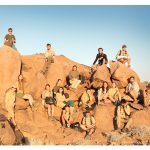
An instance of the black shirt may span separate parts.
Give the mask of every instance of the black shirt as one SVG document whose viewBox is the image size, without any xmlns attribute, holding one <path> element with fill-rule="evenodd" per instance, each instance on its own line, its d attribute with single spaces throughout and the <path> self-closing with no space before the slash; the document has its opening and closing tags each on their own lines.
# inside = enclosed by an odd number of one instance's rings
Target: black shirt
<svg viewBox="0 0 150 150">
<path fill-rule="evenodd" d="M 105 64 L 109 63 L 108 62 L 107 55 L 103 53 L 102 54 L 98 53 L 93 64 L 94 65 L 97 61 L 98 59 L 98 64 L 101 65 L 102 65 L 104 60 L 105 60 Z M 99 59 L 102 58 L 101 60 Z"/>
</svg>

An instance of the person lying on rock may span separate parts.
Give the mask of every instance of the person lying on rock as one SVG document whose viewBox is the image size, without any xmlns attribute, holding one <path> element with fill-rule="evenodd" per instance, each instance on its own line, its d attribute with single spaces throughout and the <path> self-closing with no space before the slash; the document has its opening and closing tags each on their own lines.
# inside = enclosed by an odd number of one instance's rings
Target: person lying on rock
<svg viewBox="0 0 150 150">
<path fill-rule="evenodd" d="M 73 89 L 76 89 L 81 82 L 81 80 L 79 78 L 80 75 L 77 69 L 77 67 L 75 64 L 72 68 L 72 69 L 69 74 L 69 81 L 71 86 L 69 86 Z"/>
<path fill-rule="evenodd" d="M 13 87 L 10 88 L 6 91 L 5 96 L 5 107 L 8 113 L 8 117 L 7 115 L 8 120 L 10 120 L 14 125 L 15 126 L 16 126 L 15 117 L 15 109 L 16 95 L 17 88 L 13 86 Z"/>
<path fill-rule="evenodd" d="M 111 100 L 108 99 L 108 92 L 109 88 L 108 87 L 108 83 L 107 82 L 103 82 L 103 86 L 99 88 L 98 93 L 98 104 L 101 105 L 109 103 L 111 103 Z"/>
<path fill-rule="evenodd" d="M 32 96 L 31 95 L 24 92 L 24 86 L 23 75 L 19 75 L 18 78 L 18 80 L 16 84 L 17 90 L 16 97 L 18 97 L 29 101 L 30 106 L 32 111 L 34 111 L 34 101 Z"/>
<path fill-rule="evenodd" d="M 124 64 L 127 63 L 129 68 L 130 66 L 131 68 L 131 61 L 128 51 L 126 50 L 127 46 L 125 45 L 123 45 L 121 51 L 120 49 L 116 56 L 117 61 L 118 61 Z"/>
<path fill-rule="evenodd" d="M 52 45 L 48 43 L 47 46 L 47 52 L 45 54 L 45 63 L 41 72 L 44 76 L 47 72 L 48 72 L 49 68 L 51 65 L 51 63 L 54 63 L 55 53 L 51 46 Z"/>
<path fill-rule="evenodd" d="M 132 100 L 133 98 L 133 102 L 135 103 L 138 103 L 139 89 L 140 91 L 138 83 L 135 81 L 135 77 L 131 76 L 129 79 L 129 82 L 126 88 L 126 93 Z M 126 99 L 126 96 L 123 98 Z"/>
<path fill-rule="evenodd" d="M 87 139 L 91 139 L 91 135 L 95 132 L 96 127 L 96 123 L 94 118 L 91 114 L 90 111 L 87 111 L 85 115 L 82 120 L 82 121 L 80 125 L 81 129 L 84 129 L 82 130 L 87 132 L 86 133 L 85 138 Z"/>
<path fill-rule="evenodd" d="M 71 115 L 70 110 L 69 105 L 66 105 L 63 110 L 61 118 L 62 122 L 62 126 L 65 127 L 67 126 L 69 128 L 72 123 L 73 125 L 73 121 L 72 114 Z"/>
<path fill-rule="evenodd" d="M 46 84 L 45 89 L 42 94 L 42 103 L 44 106 L 44 107 L 48 109 L 48 119 L 56 120 L 55 119 L 54 115 L 54 111 L 55 99 L 53 97 L 53 93 L 52 92 L 49 84 Z"/>
<path fill-rule="evenodd" d="M 12 47 L 15 42 L 16 44 L 16 39 L 14 35 L 12 34 L 13 30 L 14 29 L 10 28 L 8 30 L 8 34 L 5 36 L 4 41 L 4 45 L 6 45 L 10 47 Z"/>
<path fill-rule="evenodd" d="M 108 99 L 113 103 L 116 105 L 119 105 L 119 103 L 121 100 L 121 95 L 118 88 L 117 87 L 116 83 L 114 82 L 113 82 L 111 87 L 108 91 Z"/>
<path fill-rule="evenodd" d="M 81 101 L 80 104 L 82 108 L 82 109 L 86 111 L 88 108 L 92 108 L 92 107 L 94 104 L 94 96 L 92 94 L 91 90 L 88 88 L 87 87 L 81 97 Z"/>
<path fill-rule="evenodd" d="M 117 121 L 116 119 L 117 123 L 117 128 L 120 129 L 125 130 L 130 128 L 132 122 L 131 115 L 130 107 L 128 103 L 125 99 L 122 99 L 120 105 L 119 107 L 118 105 L 117 112 Z"/>
<path fill-rule="evenodd" d="M 95 59 L 93 63 L 94 66 L 97 61 L 98 61 L 98 65 L 101 65 L 109 63 L 108 62 L 107 55 L 103 53 L 103 48 L 99 48 L 98 50 L 98 54 L 97 54 Z"/>
<path fill-rule="evenodd" d="M 56 102 L 57 104 L 56 105 L 61 108 L 63 109 L 66 105 L 67 103 L 69 106 L 70 112 L 72 115 L 74 108 L 74 102 L 71 100 L 69 100 L 69 94 L 64 93 L 64 88 L 60 87 L 58 91 L 58 93 L 56 93 Z M 68 97 L 65 96 L 68 95 Z"/>
</svg>

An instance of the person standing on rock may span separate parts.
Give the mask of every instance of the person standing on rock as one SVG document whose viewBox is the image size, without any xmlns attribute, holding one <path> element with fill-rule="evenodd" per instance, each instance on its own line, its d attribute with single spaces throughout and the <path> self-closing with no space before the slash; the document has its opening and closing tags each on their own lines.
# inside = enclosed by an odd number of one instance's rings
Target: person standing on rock
<svg viewBox="0 0 150 150">
<path fill-rule="evenodd" d="M 130 107 L 124 98 L 123 100 L 122 98 L 120 105 L 119 107 L 118 105 L 117 112 L 117 128 L 120 129 L 125 130 L 130 128 L 132 122 L 131 115 Z"/>
<path fill-rule="evenodd" d="M 29 102 L 32 112 L 34 109 L 34 103 L 33 105 L 34 102 L 33 97 L 29 94 L 24 93 L 24 86 L 23 77 L 24 76 L 20 75 L 18 76 L 18 80 L 16 84 L 17 90 L 16 97 L 23 98 L 21 99 L 29 100 Z"/>
<path fill-rule="evenodd" d="M 8 120 L 11 120 L 14 125 L 15 126 L 16 126 L 15 117 L 15 109 L 16 95 L 16 91 L 17 91 L 16 87 L 12 87 L 6 91 L 5 96 L 5 107 L 8 112 L 8 118 L 7 116 Z"/>
<path fill-rule="evenodd" d="M 86 131 L 85 139 L 91 139 L 91 135 L 95 132 L 96 124 L 96 122 L 94 118 L 88 110 L 82 120 L 81 125 L 80 123 L 81 130 L 82 128 L 85 132 Z"/>
<path fill-rule="evenodd" d="M 127 49 L 126 51 L 127 47 L 126 45 L 123 45 L 121 51 L 120 49 L 116 56 L 117 61 L 118 61 L 124 64 L 127 63 L 128 63 L 128 67 L 131 67 L 131 60 L 128 52 Z"/>
<path fill-rule="evenodd" d="M 54 63 L 55 53 L 52 48 L 51 46 L 52 45 L 48 43 L 47 46 L 47 52 L 45 54 L 45 63 L 41 72 L 44 76 L 47 72 L 48 72 L 49 68 L 51 65 L 51 63 Z"/>
<path fill-rule="evenodd" d="M 135 81 L 135 77 L 131 76 L 129 79 L 129 82 L 126 88 L 126 94 L 130 97 L 132 98 L 134 103 L 138 103 L 139 90 L 140 90 L 138 83 Z"/>
<path fill-rule="evenodd" d="M 80 75 L 77 69 L 77 67 L 75 64 L 72 68 L 72 69 L 69 74 L 69 81 L 71 85 L 70 87 L 73 89 L 76 89 L 81 82 L 81 80 L 79 78 Z"/>
<path fill-rule="evenodd" d="M 98 65 L 101 65 L 109 63 L 108 62 L 107 55 L 103 53 L 103 48 L 99 48 L 98 50 L 98 54 L 97 54 L 95 59 L 93 63 L 94 66 L 97 61 L 98 61 Z"/>
<path fill-rule="evenodd" d="M 53 98 L 53 94 L 50 88 L 50 85 L 48 84 L 46 84 L 45 89 L 42 94 L 42 103 L 44 106 L 44 107 L 48 108 L 48 119 L 50 119 L 54 120 L 54 109 L 55 99 Z"/>
<path fill-rule="evenodd" d="M 4 41 L 4 45 L 6 45 L 10 47 L 14 48 L 13 45 L 15 42 L 16 44 L 16 39 L 14 35 L 11 33 L 13 32 L 12 28 L 9 28 L 8 30 L 8 34 L 5 36 Z"/>
</svg>

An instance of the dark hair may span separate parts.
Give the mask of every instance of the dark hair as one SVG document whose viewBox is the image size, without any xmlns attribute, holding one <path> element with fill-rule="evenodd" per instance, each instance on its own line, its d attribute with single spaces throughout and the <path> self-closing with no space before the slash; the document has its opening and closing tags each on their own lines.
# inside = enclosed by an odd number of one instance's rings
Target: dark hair
<svg viewBox="0 0 150 150">
<path fill-rule="evenodd" d="M 46 83 L 45 88 L 48 86 L 51 87 L 49 86 L 51 85 L 47 84 Z"/>
<path fill-rule="evenodd" d="M 107 83 L 107 89 L 106 87 L 107 92 L 109 88 L 108 87 L 108 83 L 105 81 L 104 81 L 102 86 L 102 90 L 104 90 L 104 83 Z"/>
<path fill-rule="evenodd" d="M 47 46 L 51 46 L 51 44 L 47 43 Z"/>
<path fill-rule="evenodd" d="M 127 46 L 126 45 L 122 45 L 122 48 L 127 48 Z"/>
<path fill-rule="evenodd" d="M 8 31 L 11 31 L 9 30 L 13 31 L 12 28 L 8 28 Z"/>
<path fill-rule="evenodd" d="M 64 89 L 63 87 L 60 87 L 58 91 L 59 94 L 60 92 L 59 93 L 60 88 L 62 88 L 63 90 L 62 95 L 64 95 Z"/>
<path fill-rule="evenodd" d="M 56 83 L 56 85 L 57 85 L 59 81 L 63 81 L 60 79 L 58 79 Z"/>
<path fill-rule="evenodd" d="M 136 78 L 133 76 L 132 75 L 129 79 L 133 78 L 134 79 Z"/>
<path fill-rule="evenodd" d="M 77 66 L 75 65 L 74 64 L 72 68 L 76 67 L 77 70 Z"/>
<path fill-rule="evenodd" d="M 121 101 L 121 104 L 125 104 L 126 102 L 125 98 L 124 100 L 123 98 Z"/>
<path fill-rule="evenodd" d="M 98 47 L 98 51 L 101 49 L 102 49 L 103 52 L 103 48 L 99 48 Z"/>
</svg>

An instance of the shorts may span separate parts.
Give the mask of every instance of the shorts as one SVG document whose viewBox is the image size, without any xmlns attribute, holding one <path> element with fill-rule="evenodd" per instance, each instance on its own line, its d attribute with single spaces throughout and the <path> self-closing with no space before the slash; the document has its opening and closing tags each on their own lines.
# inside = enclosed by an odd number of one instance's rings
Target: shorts
<svg viewBox="0 0 150 150">
<path fill-rule="evenodd" d="M 55 104 L 55 99 L 51 97 L 46 97 L 45 99 L 45 103 L 51 105 Z"/>
<path fill-rule="evenodd" d="M 24 94 L 25 93 L 16 93 L 16 97 L 23 98 Z"/>
</svg>

